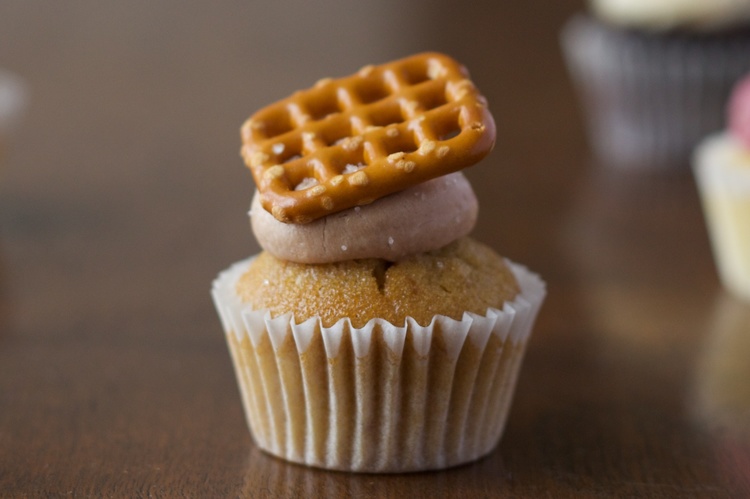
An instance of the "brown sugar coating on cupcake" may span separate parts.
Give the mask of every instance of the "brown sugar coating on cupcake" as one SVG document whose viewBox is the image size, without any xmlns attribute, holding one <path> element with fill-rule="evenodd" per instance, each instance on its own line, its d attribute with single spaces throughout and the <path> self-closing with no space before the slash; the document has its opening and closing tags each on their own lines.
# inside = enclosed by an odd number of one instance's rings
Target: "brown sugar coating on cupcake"
<svg viewBox="0 0 750 499">
<path fill-rule="evenodd" d="M 488 307 L 501 308 L 506 300 L 512 300 L 519 291 L 517 281 L 504 260 L 491 249 L 469 238 L 463 238 L 441 249 L 416 255 L 395 263 L 376 259 L 354 260 L 328 264 L 308 265 L 282 261 L 265 252 L 261 253 L 237 284 L 237 291 L 243 303 L 249 304 L 255 309 L 269 309 L 273 317 L 293 311 L 297 323 L 319 315 L 325 327 L 331 326 L 341 318 L 349 317 L 354 327 L 361 327 L 373 318 L 382 318 L 398 326 L 403 325 L 406 317 L 411 316 L 421 325 L 427 325 L 437 313 L 460 321 L 465 311 L 484 315 Z"/>
</svg>

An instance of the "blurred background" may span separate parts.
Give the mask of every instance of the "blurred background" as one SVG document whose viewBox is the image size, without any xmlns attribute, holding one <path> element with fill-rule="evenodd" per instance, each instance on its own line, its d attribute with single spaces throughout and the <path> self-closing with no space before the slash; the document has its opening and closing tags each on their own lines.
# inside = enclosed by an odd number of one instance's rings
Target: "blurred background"
<svg viewBox="0 0 750 499">
<path fill-rule="evenodd" d="M 111 296 L 111 308 L 131 310 L 130 320 L 174 320 L 208 308 L 206 289 L 216 270 L 259 249 L 249 230 L 246 215 L 254 185 L 238 154 L 240 124 L 257 109 L 327 76 L 346 76 L 365 64 L 384 62 L 424 50 L 444 51 L 464 63 L 488 98 L 498 125 L 498 144 L 491 158 L 469 173 L 484 205 L 498 201 L 508 210 L 498 211 L 500 220 L 510 220 L 531 203 L 562 203 L 552 178 L 579 173 L 557 167 L 556 158 L 582 152 L 583 133 L 560 133 L 560 115 L 566 116 L 566 126 L 578 130 L 579 118 L 558 49 L 559 24 L 581 4 L 575 1 L 544 2 L 534 6 L 513 6 L 508 2 L 406 2 L 386 1 L 358 3 L 331 0 L 324 2 L 157 2 L 48 4 L 39 2 L 4 2 L 0 19 L 0 65 L 20 75 L 26 83 L 30 102 L 8 149 L 0 173 L 0 250 L 5 264 L 3 289 L 14 292 L 16 321 L 42 320 L 25 306 L 58 309 L 72 321 L 100 312 L 102 321 L 112 317 L 111 310 L 95 311 L 88 304 L 90 294 Z M 481 216 L 478 234 L 495 247 L 508 243 L 506 231 L 498 230 L 498 219 Z M 502 183 L 507 176 L 519 176 L 540 187 L 535 199 L 520 199 Z M 532 234 L 527 231 L 512 236 L 523 240 L 513 256 L 520 260 Z M 18 324 L 31 334 L 42 334 L 37 326 Z M 182 300 L 153 300 L 179 293 Z M 146 282 L 134 283 L 131 276 L 150 276 Z"/>
<path fill-rule="evenodd" d="M 279 487 L 296 482 L 297 492 L 374 493 L 382 482 L 409 498 L 431 486 L 511 487 L 532 497 L 551 489 L 550 497 L 582 497 L 576 492 L 616 490 L 625 498 L 644 490 L 665 496 L 684 486 L 696 493 L 748 481 L 740 463 L 750 454 L 735 439 L 715 441 L 696 430 L 695 419 L 716 421 L 719 411 L 736 426 L 750 406 L 746 390 L 718 392 L 713 387 L 744 369 L 736 354 L 729 369 L 721 361 L 723 349 L 747 352 L 747 308 L 724 295 L 718 283 L 695 187 L 689 169 L 667 175 L 633 175 L 601 168 L 591 159 L 582 114 L 560 49 L 560 29 L 573 14 L 585 10 L 584 0 L 476 1 L 199 1 L 51 2 L 4 0 L 0 5 L 0 67 L 22 78 L 26 97 L 24 109 L 0 149 L 0 488 L 24 494 L 158 493 L 179 487 L 208 496 L 257 492 L 259 473 Z M 538 272 L 548 281 L 549 293 L 525 361 L 514 406 L 500 450 L 474 467 L 401 480 L 314 473 L 264 457 L 250 442 L 220 325 L 208 293 L 217 272 L 259 250 L 246 219 L 254 184 L 239 155 L 239 125 L 256 110 L 324 77 L 347 76 L 366 64 L 381 63 L 426 50 L 445 52 L 465 64 L 489 102 L 499 130 L 495 151 L 467 173 L 480 201 L 480 219 L 473 236 Z"/>
</svg>

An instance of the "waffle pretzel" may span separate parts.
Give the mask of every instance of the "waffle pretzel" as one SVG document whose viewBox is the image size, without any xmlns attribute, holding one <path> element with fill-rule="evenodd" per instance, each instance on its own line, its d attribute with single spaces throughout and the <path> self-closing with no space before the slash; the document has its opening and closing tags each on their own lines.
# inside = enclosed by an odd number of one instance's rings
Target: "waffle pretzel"
<svg viewBox="0 0 750 499">
<path fill-rule="evenodd" d="M 450 57 L 436 53 L 425 53 L 377 66 L 366 66 L 354 75 L 335 80 L 323 78 L 310 89 L 300 91 L 257 112 L 242 125 L 242 156 L 251 170 L 260 193 L 262 206 L 281 222 L 304 223 L 351 207 L 368 204 L 377 199 L 423 182 L 473 165 L 491 151 L 495 140 L 495 125 L 484 98 L 469 79 L 466 69 Z"/>
</svg>

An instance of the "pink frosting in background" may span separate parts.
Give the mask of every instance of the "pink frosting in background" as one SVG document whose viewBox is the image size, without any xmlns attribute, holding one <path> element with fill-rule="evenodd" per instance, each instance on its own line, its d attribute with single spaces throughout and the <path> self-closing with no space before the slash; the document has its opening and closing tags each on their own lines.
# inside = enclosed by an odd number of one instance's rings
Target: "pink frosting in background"
<svg viewBox="0 0 750 499">
<path fill-rule="evenodd" d="M 734 89 L 728 105 L 728 127 L 731 134 L 736 138 L 745 146 L 750 150 L 750 75 L 743 79 L 736 85 Z"/>
</svg>

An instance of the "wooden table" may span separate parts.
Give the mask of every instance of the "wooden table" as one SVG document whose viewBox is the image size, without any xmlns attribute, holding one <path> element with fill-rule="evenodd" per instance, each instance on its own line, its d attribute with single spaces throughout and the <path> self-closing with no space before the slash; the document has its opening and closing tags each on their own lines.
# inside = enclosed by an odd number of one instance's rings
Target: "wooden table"
<svg viewBox="0 0 750 499">
<path fill-rule="evenodd" d="M 636 497 L 750 497 L 750 308 L 725 295 L 717 280 L 695 187 L 689 171 L 667 176 L 625 174 L 589 162 L 579 111 L 558 50 L 558 28 L 582 3 L 571 0 L 550 2 L 479 2 L 466 6 L 394 1 L 316 6 L 314 2 L 165 2 L 5 3 L 0 11 L 0 64 L 23 75 L 30 89 L 30 105 L 0 169 L 0 497 Z M 475 237 L 544 275 L 550 290 L 526 357 L 506 432 L 496 452 L 474 464 L 442 472 L 391 476 L 356 475 L 307 469 L 266 456 L 253 445 L 245 425 L 227 348 L 207 290 L 216 272 L 258 250 L 245 219 L 253 185 L 238 156 L 240 123 L 254 110 L 324 76 L 342 76 L 369 62 L 382 62 L 426 49 L 446 51 L 466 63 L 489 100 L 498 124 L 499 142 L 491 158 L 468 172 L 483 206 Z"/>
</svg>

